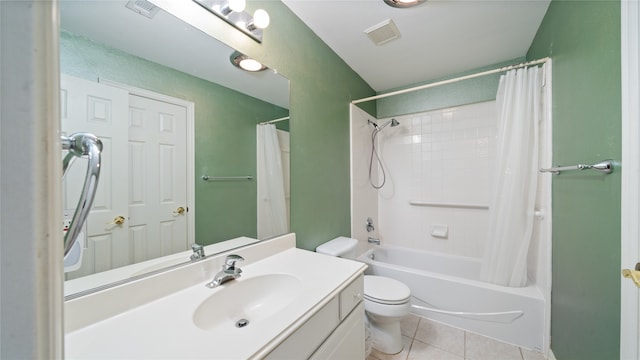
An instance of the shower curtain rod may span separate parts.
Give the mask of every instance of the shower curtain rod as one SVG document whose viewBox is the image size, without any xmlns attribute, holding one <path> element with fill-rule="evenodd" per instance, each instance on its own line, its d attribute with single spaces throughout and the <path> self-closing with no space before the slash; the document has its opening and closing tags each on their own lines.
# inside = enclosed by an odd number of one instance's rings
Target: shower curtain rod
<svg viewBox="0 0 640 360">
<path fill-rule="evenodd" d="M 441 81 L 437 82 L 400 90 L 378 95 L 356 100 L 351 101 L 352 104 L 357 104 L 363 102 L 379 99 L 406 93 L 429 88 L 453 83 L 474 78 L 512 70 L 541 64 L 546 62 L 551 58 L 547 57 L 540 59 L 531 61 L 499 68 L 476 73 L 451 79 Z"/>
<path fill-rule="evenodd" d="M 260 125 L 270 124 L 282 121 L 288 120 L 291 118 L 288 116 L 286 117 L 284 117 L 268 121 L 257 123 Z"/>
</svg>

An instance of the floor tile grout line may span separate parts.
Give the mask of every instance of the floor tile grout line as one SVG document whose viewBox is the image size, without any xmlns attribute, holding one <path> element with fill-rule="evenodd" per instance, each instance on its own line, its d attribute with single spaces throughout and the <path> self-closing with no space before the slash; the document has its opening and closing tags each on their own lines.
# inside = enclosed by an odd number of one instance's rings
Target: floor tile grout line
<svg viewBox="0 0 640 360">
<path fill-rule="evenodd" d="M 415 340 L 415 338 L 411 339 L 411 342 L 410 342 L 408 351 L 406 353 L 405 360 L 408 360 L 410 355 L 410 353 L 413 347 L 413 344 Z"/>
<path fill-rule="evenodd" d="M 463 359 L 467 360 L 467 331 L 464 331 L 463 342 Z"/>
</svg>

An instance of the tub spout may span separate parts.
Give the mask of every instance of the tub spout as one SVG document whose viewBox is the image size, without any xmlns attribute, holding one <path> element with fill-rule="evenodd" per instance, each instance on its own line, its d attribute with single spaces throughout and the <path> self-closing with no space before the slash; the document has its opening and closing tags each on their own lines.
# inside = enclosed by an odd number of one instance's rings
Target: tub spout
<svg viewBox="0 0 640 360">
<path fill-rule="evenodd" d="M 368 243 L 373 243 L 371 244 L 379 245 L 381 244 L 380 239 L 369 237 L 368 238 Z"/>
</svg>

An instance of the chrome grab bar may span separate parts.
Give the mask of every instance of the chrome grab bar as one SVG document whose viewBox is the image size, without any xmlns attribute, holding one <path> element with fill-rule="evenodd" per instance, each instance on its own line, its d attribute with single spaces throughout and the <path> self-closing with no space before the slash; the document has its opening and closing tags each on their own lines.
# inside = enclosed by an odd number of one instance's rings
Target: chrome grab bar
<svg viewBox="0 0 640 360">
<path fill-rule="evenodd" d="M 87 133 L 75 133 L 67 137 L 61 135 L 62 150 L 68 150 L 68 153 L 63 160 L 63 179 L 75 158 L 88 156 L 88 165 L 82 192 L 70 224 L 69 229 L 65 235 L 64 240 L 64 255 L 67 255 L 75 243 L 82 227 L 85 222 L 95 197 L 97 187 L 100 173 L 102 142 L 95 135 Z"/>
</svg>

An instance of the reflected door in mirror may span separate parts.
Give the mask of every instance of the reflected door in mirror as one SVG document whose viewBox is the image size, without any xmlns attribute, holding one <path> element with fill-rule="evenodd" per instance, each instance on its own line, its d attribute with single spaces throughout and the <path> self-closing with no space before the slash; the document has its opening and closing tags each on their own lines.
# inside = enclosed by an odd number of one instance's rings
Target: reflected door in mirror
<svg viewBox="0 0 640 360">
<path fill-rule="evenodd" d="M 186 130 L 187 111 L 184 107 L 144 97 L 131 95 L 129 103 L 129 162 L 130 166 L 129 183 L 129 214 L 131 218 L 129 226 L 129 239 L 134 249 L 134 263 L 171 254 L 188 249 L 187 224 L 187 213 L 185 209 L 187 200 L 186 168 L 187 160 L 186 145 L 187 141 Z"/>
<path fill-rule="evenodd" d="M 97 135 L 103 143 L 102 175 L 98 185 L 97 196 L 87 221 L 87 234 L 82 264 L 78 270 L 66 273 L 68 279 L 75 278 L 186 250 L 188 246 L 187 227 L 187 202 L 186 165 L 187 161 L 186 108 L 156 100 L 130 95 L 124 90 L 68 76 L 62 76 L 61 87 L 62 128 L 64 133 L 88 131 Z M 65 209 L 69 211 L 82 186 L 81 167 L 75 166 L 75 173 L 69 173 L 64 181 Z"/>
<path fill-rule="evenodd" d="M 127 192 L 127 182 L 122 180 L 128 177 L 128 166 L 126 161 L 113 161 L 117 159 L 126 159 L 127 147 L 127 121 L 128 93 L 123 90 L 68 76 L 61 76 L 61 119 L 63 136 L 78 132 L 89 132 L 99 137 L 103 144 L 101 173 L 92 209 L 87 220 L 82 266 L 67 275 L 72 278 L 107 270 L 128 264 L 128 236 L 126 226 L 127 198 L 120 195 Z M 66 212 L 73 213 L 82 188 L 85 166 L 76 165 L 70 169 L 63 182 L 63 205 Z M 114 219 L 125 218 L 125 224 L 119 224 Z M 75 161 L 86 161 L 84 158 Z"/>
</svg>

